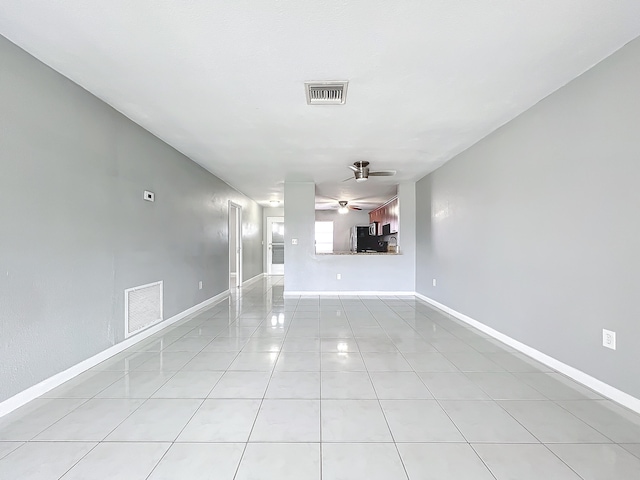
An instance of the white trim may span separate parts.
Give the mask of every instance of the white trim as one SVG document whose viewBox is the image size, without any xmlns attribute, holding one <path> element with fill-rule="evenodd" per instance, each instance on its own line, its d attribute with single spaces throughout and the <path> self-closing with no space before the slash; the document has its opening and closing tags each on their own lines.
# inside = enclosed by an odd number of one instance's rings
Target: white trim
<svg viewBox="0 0 640 480">
<path fill-rule="evenodd" d="M 63 371 L 48 378 L 7 399 L 0 403 L 0 417 L 5 415 L 35 399 L 104 361 L 171 325 L 187 317 L 200 310 L 218 303 L 227 298 L 230 292 L 227 290 L 183 311 L 164 321 L 134 335 Z"/>
<path fill-rule="evenodd" d="M 263 278 L 267 274 L 263 273 L 259 273 L 253 277 L 243 282 L 242 287 L 245 287 L 256 282 L 257 281 Z"/>
<path fill-rule="evenodd" d="M 347 296 L 356 296 L 360 295 L 365 296 L 374 296 L 378 295 L 387 296 L 412 296 L 416 293 L 412 291 L 284 291 L 282 296 L 334 296 L 338 295 Z"/>
<path fill-rule="evenodd" d="M 415 296 L 490 336 L 561 373 L 582 384 L 600 394 L 640 414 L 640 399 L 634 397 L 571 366 L 564 363 L 510 337 L 474 319 L 440 303 L 426 296 L 416 292 Z"/>
</svg>

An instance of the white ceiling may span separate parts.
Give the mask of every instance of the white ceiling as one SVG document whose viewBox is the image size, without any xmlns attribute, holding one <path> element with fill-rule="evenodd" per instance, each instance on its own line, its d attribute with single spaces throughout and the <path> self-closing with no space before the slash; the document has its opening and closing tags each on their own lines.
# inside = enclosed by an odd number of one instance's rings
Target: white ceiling
<svg viewBox="0 0 640 480">
<path fill-rule="evenodd" d="M 266 205 L 271 198 L 282 199 L 284 180 L 315 181 L 320 196 L 347 199 L 385 200 L 398 182 L 417 180 L 640 35 L 640 2 L 636 0 L 457 0 L 252 0 L 112 0 L 94 3 L 81 0 L 0 0 L 0 33 L 91 92 L 255 200 Z M 350 80 L 345 106 L 307 106 L 303 82 L 311 80 Z M 370 160 L 372 169 L 397 169 L 397 176 L 372 178 L 367 183 L 340 182 L 351 174 L 346 167 L 357 160 Z"/>
</svg>

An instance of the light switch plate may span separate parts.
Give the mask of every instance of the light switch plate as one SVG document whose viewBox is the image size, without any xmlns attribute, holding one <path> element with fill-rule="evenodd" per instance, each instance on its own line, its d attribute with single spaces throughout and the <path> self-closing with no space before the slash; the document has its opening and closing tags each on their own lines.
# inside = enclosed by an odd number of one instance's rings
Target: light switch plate
<svg viewBox="0 0 640 480">
<path fill-rule="evenodd" d="M 291 240 L 291 244 L 293 245 L 297 245 L 298 243 L 298 239 L 294 238 Z"/>
<path fill-rule="evenodd" d="M 155 194 L 153 192 L 149 191 L 144 191 L 143 198 L 145 200 L 150 202 L 154 202 L 155 198 Z"/>
</svg>

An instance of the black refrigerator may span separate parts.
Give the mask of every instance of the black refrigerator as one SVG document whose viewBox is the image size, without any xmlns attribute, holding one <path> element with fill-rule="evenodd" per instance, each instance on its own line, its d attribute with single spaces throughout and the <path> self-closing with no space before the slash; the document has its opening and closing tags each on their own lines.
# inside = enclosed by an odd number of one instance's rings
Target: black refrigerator
<svg viewBox="0 0 640 480">
<path fill-rule="evenodd" d="M 378 251 L 378 237 L 369 235 L 369 225 L 364 226 L 353 226 L 350 234 L 351 246 L 350 250 L 353 252 L 363 252 L 369 250 Z"/>
</svg>

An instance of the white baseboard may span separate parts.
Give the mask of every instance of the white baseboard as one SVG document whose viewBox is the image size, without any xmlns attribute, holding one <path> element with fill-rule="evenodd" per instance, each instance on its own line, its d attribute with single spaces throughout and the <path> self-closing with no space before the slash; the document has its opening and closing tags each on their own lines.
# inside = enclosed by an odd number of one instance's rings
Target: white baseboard
<svg viewBox="0 0 640 480">
<path fill-rule="evenodd" d="M 356 296 L 360 295 L 363 296 L 412 296 L 416 293 L 412 291 L 284 291 L 282 296 Z"/>
<path fill-rule="evenodd" d="M 426 296 L 416 292 L 415 296 L 490 336 L 528 356 L 569 377 L 602 395 L 640 414 L 640 399 L 636 398 L 577 369 L 543 353 L 504 334 L 478 321 Z"/>
<path fill-rule="evenodd" d="M 203 309 L 220 302 L 229 296 L 229 290 L 225 291 L 198 304 L 128 338 L 69 368 L 44 380 L 37 384 L 11 397 L 0 403 L 0 417 L 5 415 L 48 392 L 93 367 L 171 325 Z"/>
<path fill-rule="evenodd" d="M 245 281 L 243 281 L 242 286 L 243 287 L 250 285 L 263 278 L 265 275 L 264 273 L 260 273 Z"/>
</svg>

